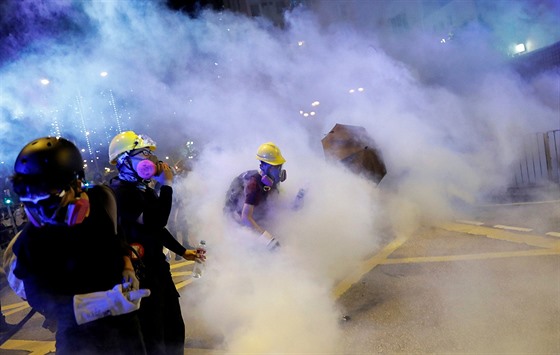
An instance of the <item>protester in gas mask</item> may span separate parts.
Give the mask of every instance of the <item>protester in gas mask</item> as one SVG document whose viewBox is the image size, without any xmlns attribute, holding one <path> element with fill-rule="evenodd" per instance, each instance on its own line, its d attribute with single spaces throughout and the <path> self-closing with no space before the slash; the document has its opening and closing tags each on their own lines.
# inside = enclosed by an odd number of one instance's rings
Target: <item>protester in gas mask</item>
<svg viewBox="0 0 560 355">
<path fill-rule="evenodd" d="M 144 354 L 145 350 L 137 313 L 142 298 L 149 295 L 149 290 L 140 289 L 129 256 L 129 251 L 123 239 L 119 237 L 116 219 L 116 201 L 111 190 L 104 186 L 96 186 L 86 190 L 81 186 L 84 178 L 83 162 L 80 152 L 74 144 L 64 138 L 44 137 L 32 141 L 23 148 L 17 157 L 12 178 L 13 189 L 19 196 L 29 220 L 13 244 L 14 262 L 13 275 L 24 283 L 16 292 L 27 300 L 32 307 L 48 319 L 57 321 L 56 344 L 57 354 Z"/>
<path fill-rule="evenodd" d="M 253 229 L 258 235 L 257 241 L 272 250 L 279 246 L 279 242 L 265 229 L 266 214 L 268 210 L 267 202 L 270 196 L 279 193 L 278 187 L 280 183 L 286 180 L 286 172 L 283 168 L 283 165 L 286 161 L 282 155 L 279 148 L 272 142 L 261 144 L 257 151 L 256 157 L 260 162 L 259 170 L 249 170 L 237 176 L 231 184 L 226 196 L 226 202 L 224 211 L 231 216 L 239 223 Z"/>
<path fill-rule="evenodd" d="M 147 350 L 149 354 L 184 354 L 185 328 L 178 299 L 179 295 L 172 280 L 169 264 L 163 251 L 163 246 L 188 260 L 205 260 L 204 251 L 188 250 L 180 244 L 166 228 L 172 205 L 173 189 L 172 190 L 173 174 L 168 164 L 160 161 L 154 153 L 157 144 L 146 135 L 138 135 L 132 131 L 125 131 L 114 137 L 109 148 L 109 161 L 117 166 L 118 176 L 110 181 L 117 198 L 119 219 L 127 239 L 136 252 L 132 262 L 141 266 L 140 287 L 151 289 L 151 296 L 143 302 L 139 314 Z M 151 187 L 154 181 L 160 184 L 159 194 Z"/>
</svg>

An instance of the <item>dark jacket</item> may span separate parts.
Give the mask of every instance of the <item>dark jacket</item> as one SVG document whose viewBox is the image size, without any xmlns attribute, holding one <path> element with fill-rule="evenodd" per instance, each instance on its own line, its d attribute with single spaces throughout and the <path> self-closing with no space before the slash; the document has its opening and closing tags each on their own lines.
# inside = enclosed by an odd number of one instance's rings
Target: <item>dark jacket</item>
<svg viewBox="0 0 560 355">
<path fill-rule="evenodd" d="M 117 284 L 121 283 L 124 264 L 124 256 L 129 254 L 126 246 L 115 232 L 115 224 L 108 211 L 115 208 L 114 196 L 109 188 L 104 186 L 96 186 L 87 191 L 90 202 L 90 215 L 81 223 L 73 226 L 61 225 L 47 225 L 40 228 L 28 223 L 16 241 L 13 249 L 18 261 L 13 274 L 23 281 L 28 302 L 35 309 L 49 318 L 58 320 L 57 343 L 57 352 L 62 353 L 72 353 L 76 351 L 87 354 L 110 353 L 119 353 L 123 347 L 128 348 L 123 353 L 135 348 L 135 343 L 142 344 L 137 321 L 133 315 L 103 318 L 80 326 L 75 321 L 73 307 L 73 295 L 110 290 Z M 122 338 L 122 331 L 126 332 L 131 331 L 127 338 L 116 341 L 114 337 Z"/>
<path fill-rule="evenodd" d="M 162 186 L 158 195 L 155 190 L 142 183 L 129 182 L 114 178 L 111 182 L 111 186 L 115 192 L 117 198 L 119 222 L 130 245 L 137 250 L 143 265 L 143 277 L 140 277 L 140 287 L 151 289 L 151 295 L 143 300 L 139 312 L 139 316 L 147 350 L 149 354 L 183 355 L 184 351 L 185 327 L 178 298 L 179 294 L 176 289 L 170 271 L 170 267 L 163 252 L 163 246 L 181 256 L 186 250 L 165 227 L 171 211 L 173 189 L 169 186 Z M 138 260 L 133 259 L 133 263 L 138 264 Z"/>
<path fill-rule="evenodd" d="M 171 187 L 165 185 L 161 187 L 159 195 L 151 188 L 143 184 L 129 182 L 114 178 L 111 182 L 111 187 L 116 194 L 118 209 L 118 219 L 128 242 L 137 250 L 147 270 L 154 270 L 158 271 L 165 270 L 169 271 L 169 265 L 163 252 L 163 246 L 177 254 L 182 255 L 186 250 L 173 236 L 166 227 L 171 210 L 173 195 L 173 191 Z M 137 221 L 141 215 L 143 223 Z"/>
</svg>

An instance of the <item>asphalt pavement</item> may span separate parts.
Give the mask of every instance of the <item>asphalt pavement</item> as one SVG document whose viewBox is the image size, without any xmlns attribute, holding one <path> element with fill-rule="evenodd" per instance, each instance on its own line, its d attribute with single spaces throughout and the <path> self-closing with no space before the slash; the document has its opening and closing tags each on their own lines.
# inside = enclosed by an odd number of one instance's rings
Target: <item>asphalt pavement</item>
<svg viewBox="0 0 560 355">
<path fill-rule="evenodd" d="M 338 291 L 339 303 L 344 309 L 346 321 L 341 325 L 344 332 L 346 354 L 398 353 L 409 354 L 560 354 L 560 200 L 477 205 L 467 214 L 438 225 L 421 228 L 410 236 L 395 239 L 368 261 L 369 271 L 349 278 L 350 288 L 342 282 Z"/>
<path fill-rule="evenodd" d="M 546 201 L 529 201 L 479 204 L 463 215 L 431 226 L 425 226 L 406 236 L 394 235 L 356 270 L 336 284 L 331 294 L 341 310 L 340 327 L 342 343 L 337 353 L 356 354 L 560 354 L 560 200 L 550 199 Z M 48 354 L 54 351 L 54 334 L 42 327 L 43 317 L 35 314 L 20 330 L 0 346 L 0 353 L 8 355 L 29 354 Z M 8 287 L 3 286 L 0 294 L 3 312 L 10 323 L 17 323 L 30 311 L 27 303 L 18 298 Z M 210 340 L 197 341 L 197 333 L 188 333 L 185 354 L 223 354 L 228 352 Z M 190 286 L 192 262 L 173 262 L 173 273 L 179 290 Z"/>
</svg>

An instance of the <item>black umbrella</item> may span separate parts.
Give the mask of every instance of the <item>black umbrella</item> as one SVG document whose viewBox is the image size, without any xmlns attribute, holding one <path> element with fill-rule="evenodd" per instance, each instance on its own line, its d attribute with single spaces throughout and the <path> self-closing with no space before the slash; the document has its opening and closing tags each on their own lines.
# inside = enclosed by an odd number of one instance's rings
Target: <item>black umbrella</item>
<svg viewBox="0 0 560 355">
<path fill-rule="evenodd" d="M 369 136 L 365 128 L 358 126 L 346 125 L 337 123 L 329 133 L 322 140 L 323 148 L 326 158 L 340 161 L 353 172 L 358 174 L 362 174 L 373 181 L 378 184 L 387 173 L 386 168 L 380 153 L 375 147 L 373 140 Z"/>
</svg>

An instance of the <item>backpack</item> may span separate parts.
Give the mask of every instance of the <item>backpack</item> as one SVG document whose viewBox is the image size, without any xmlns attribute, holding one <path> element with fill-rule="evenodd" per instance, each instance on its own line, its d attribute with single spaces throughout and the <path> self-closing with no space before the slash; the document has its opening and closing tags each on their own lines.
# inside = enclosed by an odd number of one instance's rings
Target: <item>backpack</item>
<svg viewBox="0 0 560 355">
<path fill-rule="evenodd" d="M 250 170 L 240 174 L 236 177 L 232 181 L 229 188 L 226 193 L 225 200 L 224 213 L 228 213 L 241 214 L 242 207 L 245 201 L 245 188 L 249 180 L 254 176 L 259 174 L 258 170 Z"/>
</svg>

